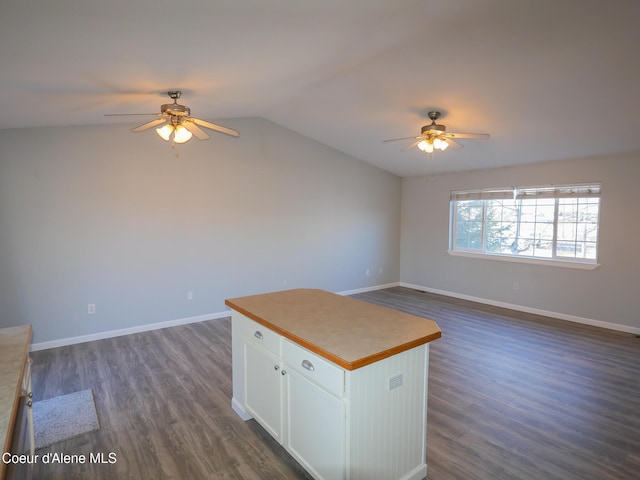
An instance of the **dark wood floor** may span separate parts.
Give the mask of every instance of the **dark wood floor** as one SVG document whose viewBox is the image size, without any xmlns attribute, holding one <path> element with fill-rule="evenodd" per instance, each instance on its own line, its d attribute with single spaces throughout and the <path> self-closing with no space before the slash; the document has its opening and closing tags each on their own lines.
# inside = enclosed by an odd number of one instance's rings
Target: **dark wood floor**
<svg viewBox="0 0 640 480">
<path fill-rule="evenodd" d="M 437 320 L 443 332 L 442 338 L 432 343 L 430 353 L 427 459 L 429 480 L 529 479 L 534 480 L 632 480 L 640 475 L 640 337 L 467 302 L 399 287 L 356 295 L 360 299 Z M 62 452 L 67 454 L 116 453 L 116 464 L 36 465 L 36 479 L 307 479 L 311 478 L 254 421 L 242 422 L 232 410 L 230 319 L 221 319 L 32 353 L 35 401 L 92 387 L 102 429 L 46 448 L 37 453 Z"/>
</svg>

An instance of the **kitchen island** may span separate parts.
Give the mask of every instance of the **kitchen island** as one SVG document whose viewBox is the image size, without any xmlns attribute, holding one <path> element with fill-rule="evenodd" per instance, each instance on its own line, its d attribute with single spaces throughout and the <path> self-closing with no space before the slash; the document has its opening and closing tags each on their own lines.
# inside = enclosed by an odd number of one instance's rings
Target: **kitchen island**
<svg viewBox="0 0 640 480">
<path fill-rule="evenodd" d="M 430 320 L 316 289 L 296 289 L 230 299 L 225 302 L 232 310 L 233 384 L 232 408 L 245 420 L 254 418 L 317 480 L 341 479 L 352 480 L 390 479 L 419 480 L 426 476 L 426 415 L 429 342 L 442 336 L 438 325 Z"/>
<path fill-rule="evenodd" d="M 0 441 L 3 446 L 3 457 L 7 451 L 13 454 L 25 454 L 29 448 L 29 453 L 33 454 L 33 426 L 31 414 L 31 388 L 29 351 L 31 342 L 32 330 L 30 325 L 0 328 Z M 30 469 L 22 465 L 15 465 L 2 461 L 0 465 L 0 480 L 7 478 L 18 478 L 23 479 L 30 478 Z"/>
</svg>

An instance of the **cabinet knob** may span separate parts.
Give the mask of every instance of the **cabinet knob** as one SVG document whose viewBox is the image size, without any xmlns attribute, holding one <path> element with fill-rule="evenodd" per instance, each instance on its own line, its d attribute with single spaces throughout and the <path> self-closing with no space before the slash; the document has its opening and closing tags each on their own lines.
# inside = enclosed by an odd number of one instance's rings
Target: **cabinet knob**
<svg viewBox="0 0 640 480">
<path fill-rule="evenodd" d="M 279 365 L 274 365 L 274 370 L 277 370 L 275 371 L 279 370 Z"/>
<path fill-rule="evenodd" d="M 254 334 L 254 338 L 255 337 L 258 339 L 263 339 L 263 335 L 260 331 L 256 331 Z"/>
<path fill-rule="evenodd" d="M 286 370 L 281 370 L 281 373 L 283 376 L 286 375 Z"/>
<path fill-rule="evenodd" d="M 306 359 L 302 361 L 301 366 L 306 369 L 310 371 L 314 371 L 315 369 L 314 365 L 308 360 L 307 361 Z"/>
</svg>

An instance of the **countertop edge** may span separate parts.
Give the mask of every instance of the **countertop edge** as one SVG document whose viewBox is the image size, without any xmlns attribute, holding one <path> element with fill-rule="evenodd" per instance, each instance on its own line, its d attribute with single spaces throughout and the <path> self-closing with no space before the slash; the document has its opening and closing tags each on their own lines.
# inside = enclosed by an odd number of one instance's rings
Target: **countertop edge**
<svg viewBox="0 0 640 480">
<path fill-rule="evenodd" d="M 16 386 L 12 408 L 3 449 L 3 453 L 10 451 L 17 413 L 17 409 L 20 396 L 26 362 L 24 361 L 28 358 L 32 336 L 32 327 L 30 324 L 29 326 L 22 358 L 23 358 L 20 369 L 19 380 Z M 0 462 L 0 479 L 3 479 L 6 472 L 6 466 L 4 462 Z"/>
<path fill-rule="evenodd" d="M 399 345 L 393 348 L 365 357 L 350 362 L 327 351 L 310 342 L 303 339 L 251 312 L 234 303 L 231 299 L 226 299 L 224 304 L 232 309 L 246 316 L 301 346 L 315 353 L 347 370 L 354 370 L 363 367 L 381 360 L 430 342 L 441 337 L 441 331 L 419 338 L 407 343 Z"/>
</svg>

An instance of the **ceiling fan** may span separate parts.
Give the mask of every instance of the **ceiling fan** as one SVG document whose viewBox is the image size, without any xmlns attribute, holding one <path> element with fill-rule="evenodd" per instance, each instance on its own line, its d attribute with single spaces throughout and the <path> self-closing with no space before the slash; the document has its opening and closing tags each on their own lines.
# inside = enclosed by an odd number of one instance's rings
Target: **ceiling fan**
<svg viewBox="0 0 640 480">
<path fill-rule="evenodd" d="M 135 133 L 142 132 L 157 126 L 156 131 L 159 136 L 166 141 L 172 140 L 175 143 L 181 144 L 187 142 L 194 136 L 200 140 L 206 140 L 211 137 L 199 127 L 202 127 L 228 135 L 235 137 L 239 137 L 239 133 L 235 130 L 190 116 L 190 108 L 186 106 L 178 104 L 177 101 L 181 96 L 181 91 L 173 90 L 166 93 L 174 102 L 162 105 L 160 113 L 142 114 L 108 114 L 104 116 L 122 116 L 131 115 L 156 116 L 160 117 L 138 126 L 130 130 Z"/>
<path fill-rule="evenodd" d="M 382 142 L 387 142 L 412 139 L 416 141 L 402 149 L 403 152 L 416 146 L 421 150 L 431 154 L 436 149 L 443 151 L 450 146 L 455 149 L 463 148 L 463 145 L 457 142 L 456 139 L 488 139 L 490 134 L 482 133 L 460 133 L 446 132 L 446 125 L 436 124 L 436 120 L 441 116 L 441 112 L 437 111 L 431 111 L 427 114 L 432 121 L 431 124 L 423 126 L 419 136 L 404 137 L 385 140 Z"/>
</svg>

